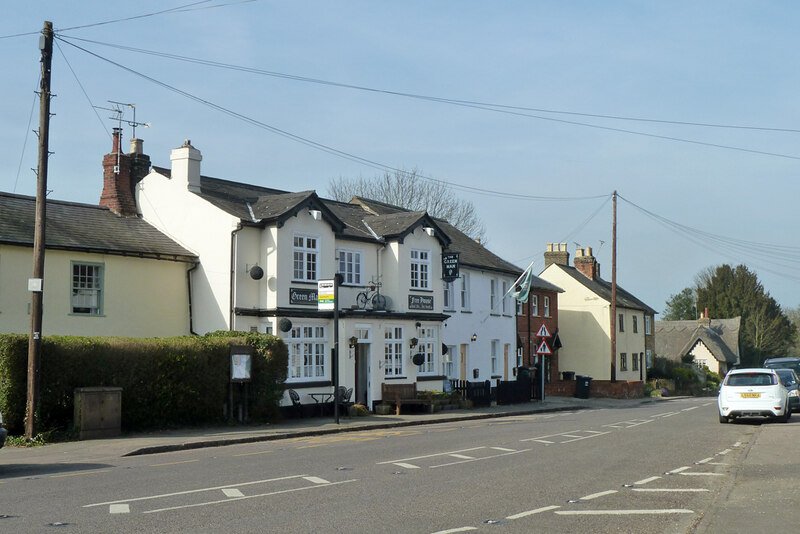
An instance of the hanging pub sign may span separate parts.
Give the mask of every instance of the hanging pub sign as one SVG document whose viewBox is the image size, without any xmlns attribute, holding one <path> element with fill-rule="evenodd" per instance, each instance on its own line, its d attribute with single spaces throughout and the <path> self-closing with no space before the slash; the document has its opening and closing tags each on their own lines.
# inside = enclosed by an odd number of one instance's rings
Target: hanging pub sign
<svg viewBox="0 0 800 534">
<path fill-rule="evenodd" d="M 452 282 L 459 278 L 459 253 L 456 252 L 442 253 L 442 271 L 443 275 L 442 279 L 446 282 Z"/>
</svg>

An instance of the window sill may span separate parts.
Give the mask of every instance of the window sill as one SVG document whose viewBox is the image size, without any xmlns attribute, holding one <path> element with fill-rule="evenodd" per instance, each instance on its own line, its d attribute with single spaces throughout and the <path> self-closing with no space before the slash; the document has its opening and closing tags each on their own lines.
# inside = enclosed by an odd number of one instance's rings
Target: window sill
<svg viewBox="0 0 800 534">
<path fill-rule="evenodd" d="M 405 376 L 384 376 L 383 379 L 388 381 L 389 380 L 405 380 L 408 378 Z"/>
<path fill-rule="evenodd" d="M 424 288 L 409 288 L 409 291 L 427 293 L 433 293 L 434 291 L 435 290 Z"/>
<path fill-rule="evenodd" d="M 461 310 L 460 313 L 472 314 L 470 313 L 473 313 L 469 310 Z"/>
<path fill-rule="evenodd" d="M 105 314 L 101 314 L 81 313 L 76 313 L 72 312 L 67 315 L 78 317 L 97 317 L 99 318 L 106 317 Z"/>
<path fill-rule="evenodd" d="M 292 279 L 291 284 L 299 284 L 312 285 L 317 286 L 317 281 L 315 280 L 311 281 L 307 280 L 293 280 Z"/>
</svg>

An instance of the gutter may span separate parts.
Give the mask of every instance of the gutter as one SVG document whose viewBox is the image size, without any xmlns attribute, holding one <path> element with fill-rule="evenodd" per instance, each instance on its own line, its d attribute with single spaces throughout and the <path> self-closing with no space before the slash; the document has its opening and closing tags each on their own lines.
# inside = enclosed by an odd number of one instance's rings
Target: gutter
<svg viewBox="0 0 800 534">
<path fill-rule="evenodd" d="M 198 268 L 200 264 L 199 262 L 195 262 L 193 266 L 187 270 L 186 275 L 187 273 L 188 299 L 189 330 L 191 335 L 198 335 L 198 333 L 194 331 L 193 327 L 192 298 L 192 272 Z"/>
<path fill-rule="evenodd" d="M 230 276 L 230 283 L 229 290 L 230 294 L 229 305 L 229 330 L 234 332 L 235 328 L 234 320 L 235 322 L 235 298 L 236 276 L 236 256 L 238 245 L 238 234 L 243 228 L 242 223 L 240 221 L 235 229 L 231 232 L 231 245 Z"/>
</svg>

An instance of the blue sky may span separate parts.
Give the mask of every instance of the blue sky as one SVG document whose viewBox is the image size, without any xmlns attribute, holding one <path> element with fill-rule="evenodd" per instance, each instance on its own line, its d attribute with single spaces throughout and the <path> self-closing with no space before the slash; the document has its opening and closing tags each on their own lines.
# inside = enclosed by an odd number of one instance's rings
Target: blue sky
<svg viewBox="0 0 800 534">
<path fill-rule="evenodd" d="M 38 33 L 48 19 L 63 39 L 130 69 L 125 70 L 58 40 L 54 56 L 49 198 L 97 204 L 102 187 L 101 157 L 111 149 L 109 112 L 91 106 L 111 107 L 107 100 L 136 104 L 136 119 L 152 126 L 136 130 L 154 164 L 169 167 L 169 152 L 188 138 L 203 154 L 203 174 L 290 190 L 315 189 L 324 196 L 331 178 L 377 175 L 381 171 L 310 147 L 220 112 L 129 72 L 136 72 L 276 129 L 391 168 L 419 168 L 426 176 L 477 189 L 456 194 L 474 203 L 487 228 L 488 248 L 523 268 L 533 260 L 538 273 L 547 242 L 567 241 L 572 255 L 577 244 L 593 247 L 605 279 L 611 276 L 611 203 L 600 197 L 618 193 L 618 283 L 661 312 L 668 296 L 692 284 L 698 271 L 721 263 L 747 264 L 783 307 L 800 306 L 798 223 L 800 151 L 797 132 L 764 129 L 800 129 L 800 70 L 797 65 L 799 5 L 790 2 L 692 1 L 649 2 L 423 1 L 255 2 L 174 0 L 120 2 L 9 2 L 0 21 L 0 54 L 4 71 L 0 86 L 0 190 L 35 195 L 36 137 L 29 131 L 37 127 Z M 516 114 L 210 67 L 83 41 L 79 39 L 243 66 L 278 73 L 396 92 L 535 109 Z M 68 28 L 158 12 L 191 4 L 183 11 L 70 30 Z M 690 227 L 678 233 L 654 215 Z M 571 199 L 534 201 L 531 196 Z M 674 122 L 749 128 L 705 127 Z M 492 192 L 513 193 L 519 198 L 505 198 Z M 649 121 L 601 118 L 592 114 Z"/>
</svg>

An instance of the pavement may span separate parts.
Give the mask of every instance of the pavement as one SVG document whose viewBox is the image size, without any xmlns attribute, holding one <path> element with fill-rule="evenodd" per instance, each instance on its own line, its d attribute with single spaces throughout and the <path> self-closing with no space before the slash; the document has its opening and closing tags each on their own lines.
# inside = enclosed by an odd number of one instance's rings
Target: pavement
<svg viewBox="0 0 800 534">
<path fill-rule="evenodd" d="M 331 416 L 296 419 L 289 419 L 273 424 L 219 426 L 127 434 L 112 438 L 56 443 L 34 447 L 4 447 L 0 453 L 0 462 L 4 465 L 48 463 L 48 464 L 97 462 L 121 457 L 276 440 L 282 439 L 349 432 L 503 417 L 569 410 L 633 406 L 642 403 L 662 401 L 657 398 L 635 399 L 581 399 L 570 397 L 549 397 L 544 401 L 534 401 L 522 404 L 442 411 L 431 414 L 417 413 L 397 415 L 372 415 L 355 417 L 341 417 L 338 425 Z"/>
</svg>

